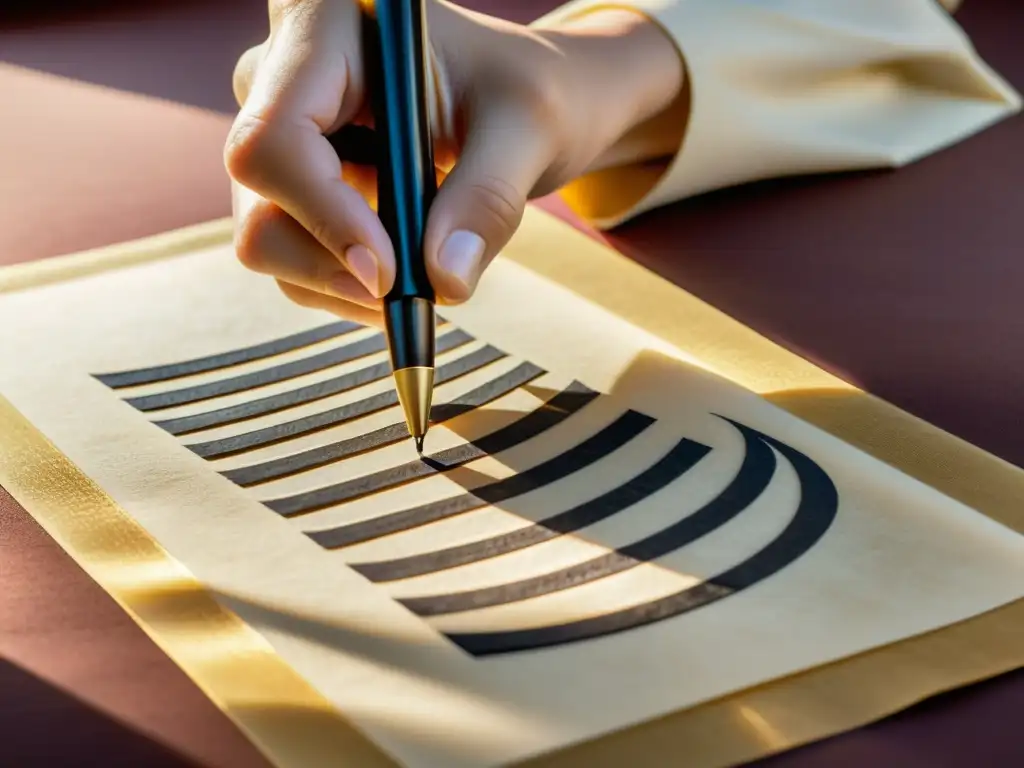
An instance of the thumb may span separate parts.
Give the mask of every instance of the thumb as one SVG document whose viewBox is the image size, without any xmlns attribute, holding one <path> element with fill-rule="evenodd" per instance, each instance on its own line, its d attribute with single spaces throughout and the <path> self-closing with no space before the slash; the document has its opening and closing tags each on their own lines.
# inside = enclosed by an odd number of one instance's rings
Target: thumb
<svg viewBox="0 0 1024 768">
<path fill-rule="evenodd" d="M 456 165 L 441 184 L 429 214 L 425 236 L 425 253 L 429 277 L 439 299 L 445 303 L 460 303 L 471 296 L 484 269 L 510 240 L 521 222 L 530 193 L 550 164 L 550 153 L 544 140 L 544 132 L 520 117 L 495 111 L 471 125 Z"/>
</svg>

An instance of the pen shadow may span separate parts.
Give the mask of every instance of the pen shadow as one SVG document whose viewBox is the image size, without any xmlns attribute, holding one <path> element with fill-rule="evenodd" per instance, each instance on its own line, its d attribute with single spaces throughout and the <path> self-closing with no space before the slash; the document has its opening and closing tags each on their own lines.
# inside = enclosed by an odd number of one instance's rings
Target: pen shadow
<svg viewBox="0 0 1024 768">
<path fill-rule="evenodd" d="M 485 455 L 501 464 L 505 471 L 497 475 L 480 468 L 475 462 L 450 466 L 437 456 L 426 452 L 421 460 L 467 493 L 474 494 L 483 505 L 506 512 L 531 523 L 544 525 L 552 510 L 531 500 L 531 492 L 541 490 L 550 479 L 568 485 L 568 496 L 585 500 L 589 494 L 579 492 L 580 483 L 587 483 L 587 470 L 614 459 L 620 439 L 609 425 L 630 411 L 655 419 L 677 419 L 675 399 L 688 397 L 689 384 L 708 381 L 711 374 L 687 363 L 647 349 L 637 355 L 606 394 L 570 394 L 547 387 L 528 385 L 521 387 L 545 403 L 531 416 L 546 412 L 559 422 L 553 427 L 496 453 Z M 523 419 L 523 413 L 499 409 L 478 409 L 443 424 L 446 429 L 463 437 L 467 444 L 486 449 L 494 432 Z M 615 552 L 612 543 L 593 531 L 572 531 L 571 535 Z M 651 442 L 640 463 L 644 466 L 653 465 L 664 457 L 665 446 Z M 580 446 L 585 440 L 590 447 L 590 459 L 579 460 Z M 517 486 L 517 493 L 506 499 L 500 499 L 501 489 Z M 644 439 L 642 431 L 624 444 Z M 537 478 L 535 483 L 525 479 L 531 475 Z M 552 527 L 551 533 L 563 534 Z M 679 438 L 688 437 L 680 431 Z"/>
<path fill-rule="evenodd" d="M 690 471 L 724 475 L 707 478 L 714 487 L 729 485 L 730 462 L 704 462 L 711 449 L 684 433 L 677 398 L 694 398 L 712 380 L 707 372 L 660 353 L 644 351 L 619 375 L 607 394 L 534 385 L 522 386 L 544 404 L 530 412 L 484 407 L 444 422 L 444 427 L 465 441 L 455 448 L 426 454 L 420 460 L 453 486 L 451 490 L 425 485 L 422 501 L 402 501 L 402 508 L 355 521 L 344 519 L 344 506 L 329 514 L 334 525 L 311 525 L 307 533 L 324 548 L 344 552 L 345 560 L 373 581 L 394 582 L 487 562 L 505 566 L 495 558 L 559 539 L 577 541 L 597 556 L 616 560 L 604 575 L 589 574 L 585 582 L 601 585 L 605 579 L 644 564 L 691 584 L 705 578 L 690 572 L 675 547 L 635 545 L 652 537 L 646 530 L 655 514 L 658 526 L 672 526 L 701 504 L 681 489 L 673 494 L 672 485 Z M 591 488 L 617 461 L 628 461 L 630 469 L 613 487 Z M 574 580 L 553 565 L 544 594 Z M 399 551 L 439 548 L 406 558 L 389 555 L 393 535 Z M 644 515 L 636 536 L 623 541 L 632 514 Z M 679 420 L 678 435 L 666 440 L 665 420 Z M 505 579 L 517 581 L 516 569 L 510 565 Z M 525 426 L 528 422 L 545 424 L 540 431 Z M 376 492 L 387 505 L 387 489 Z M 647 439 L 656 426 L 661 438 Z M 657 493 L 656 509 L 646 503 Z M 462 529 L 458 518 L 472 517 Z M 612 525 L 595 524 L 615 519 Z"/>
</svg>

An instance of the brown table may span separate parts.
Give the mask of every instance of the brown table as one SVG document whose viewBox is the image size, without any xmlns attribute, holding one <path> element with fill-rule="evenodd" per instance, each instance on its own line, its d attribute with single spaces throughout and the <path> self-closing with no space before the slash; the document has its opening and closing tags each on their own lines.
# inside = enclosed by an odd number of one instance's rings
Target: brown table
<svg viewBox="0 0 1024 768">
<path fill-rule="evenodd" d="M 1024 274 L 1019 221 L 1024 209 L 1024 120 L 1017 119 L 903 171 L 769 183 L 706 196 L 646 216 L 610 236 L 611 242 L 636 260 L 823 367 L 1021 466 L 1024 462 L 1024 319 Z M 78 3 L 50 1 L 45 12 L 30 11 L 0 20 L 0 264 L 44 258 L 227 215 L 230 206 L 219 156 L 231 113 L 230 73 L 236 53 L 265 36 L 265 0 L 164 0 Z M 0 495 L 0 766 L 265 766 L 253 747 L 8 495 Z M 1024 765 L 1018 712 L 1024 711 L 1024 672 L 936 698 L 882 723 L 761 762 L 774 768 L 861 766 L 915 768 Z M 969 0 L 959 17 L 986 59 L 1020 88 L 1024 86 L 1024 55 L 1016 49 L 1024 15 L 1020 0 Z M 492 0 L 467 5 L 525 20 L 554 3 Z"/>
</svg>

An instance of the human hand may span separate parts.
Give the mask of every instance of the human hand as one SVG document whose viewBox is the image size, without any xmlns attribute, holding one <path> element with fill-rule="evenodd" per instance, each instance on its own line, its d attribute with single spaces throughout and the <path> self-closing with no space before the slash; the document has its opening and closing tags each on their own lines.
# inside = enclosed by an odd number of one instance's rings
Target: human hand
<svg viewBox="0 0 1024 768">
<path fill-rule="evenodd" d="M 529 198 L 546 195 L 587 171 L 614 164 L 618 148 L 673 102 L 682 87 L 683 67 L 673 43 L 651 21 L 631 10 L 603 10 L 555 29 L 525 27 L 471 12 L 441 0 L 427 0 L 433 99 L 430 116 L 441 185 L 428 217 L 425 244 L 426 267 L 440 303 L 459 303 L 471 296 L 484 269 L 515 233 Z M 393 247 L 374 210 L 376 173 L 365 167 L 341 162 L 327 137 L 347 125 L 370 125 L 358 0 L 271 0 L 269 40 L 243 54 L 235 71 L 234 91 L 241 108 L 225 148 L 225 164 L 233 182 L 237 256 L 247 268 L 273 276 L 286 295 L 295 302 L 369 324 L 381 325 L 381 301 L 396 276 Z M 672 148 L 652 146 L 638 150 L 653 155 Z"/>
</svg>

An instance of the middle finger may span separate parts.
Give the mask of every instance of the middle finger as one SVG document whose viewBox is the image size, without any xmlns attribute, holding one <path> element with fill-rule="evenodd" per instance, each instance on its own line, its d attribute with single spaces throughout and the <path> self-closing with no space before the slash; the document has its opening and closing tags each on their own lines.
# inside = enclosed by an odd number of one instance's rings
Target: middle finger
<svg viewBox="0 0 1024 768">
<path fill-rule="evenodd" d="M 359 253 L 350 253 L 348 268 L 301 225 L 277 205 L 240 186 L 235 186 L 236 253 L 240 262 L 254 272 L 270 275 L 281 281 L 312 291 L 351 302 L 370 309 L 380 309 L 381 302 L 362 283 L 376 279 L 376 266 L 368 252 L 362 260 Z M 364 274 L 352 274 L 361 270 Z"/>
</svg>

